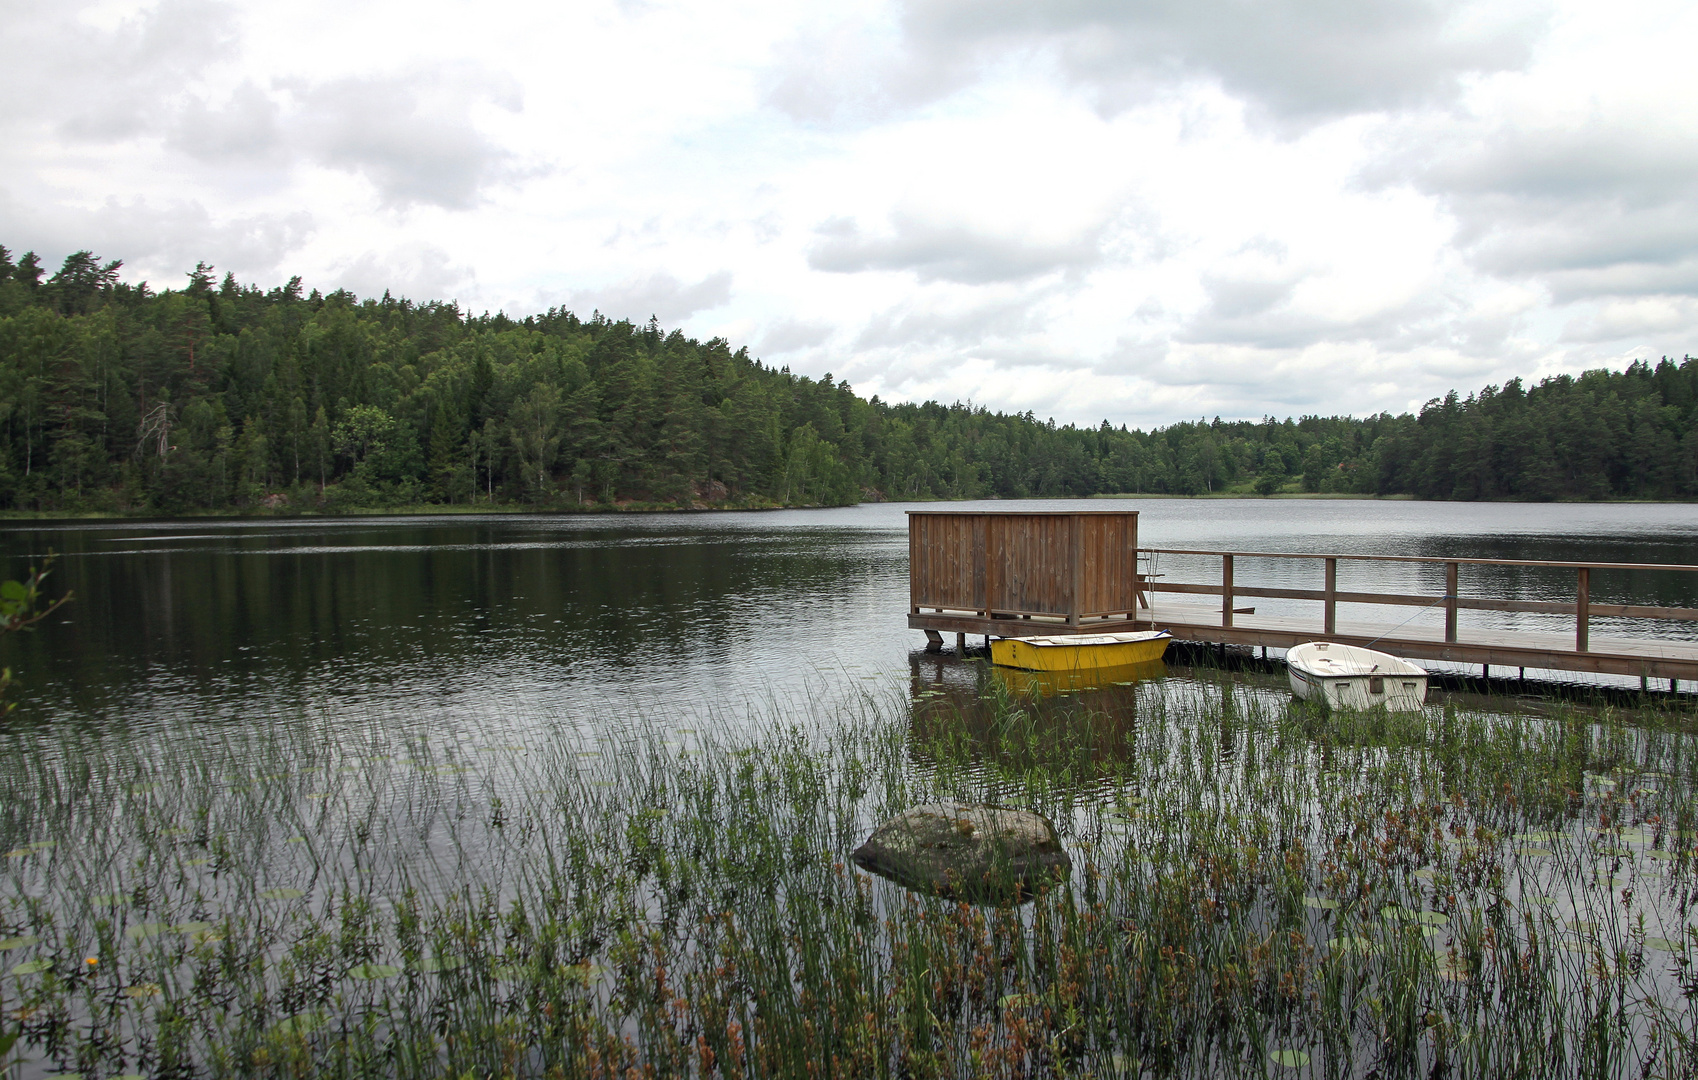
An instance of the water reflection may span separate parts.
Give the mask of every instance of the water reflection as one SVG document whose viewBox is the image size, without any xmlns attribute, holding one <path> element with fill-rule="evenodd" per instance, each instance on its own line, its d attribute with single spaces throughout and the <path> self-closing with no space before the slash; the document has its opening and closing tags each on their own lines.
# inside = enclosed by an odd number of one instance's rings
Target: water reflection
<svg viewBox="0 0 1698 1080">
<path fill-rule="evenodd" d="M 241 730 L 295 716 L 304 727 L 358 725 L 396 737 L 436 738 L 447 732 L 519 743 L 570 728 L 590 739 L 686 726 L 749 735 L 785 700 L 840 702 L 903 682 L 919 634 L 906 628 L 907 548 L 904 506 L 884 504 L 830 510 L 742 514 L 580 516 L 510 515 L 351 520 L 29 523 L 0 529 L 0 574 L 15 576 L 49 548 L 64 554 L 53 581 L 76 590 L 78 601 L 50 626 L 0 642 L 0 657 L 20 678 L 12 726 L 74 726 L 90 735 L 205 736 L 212 725 Z M 1144 545 L 1259 550 L 1698 562 L 1698 534 L 1690 507 L 1630 505 L 1596 507 L 1145 499 L 1135 501 Z M 1698 605 L 1697 580 L 1625 576 L 1613 585 L 1599 572 L 1593 601 Z M 1485 570 L 1464 572 L 1463 591 L 1563 600 L 1573 581 Z M 1361 567 L 1340 567 L 1350 587 L 1442 591 L 1442 568 L 1375 564 L 1399 580 L 1369 581 Z M 1242 560 L 1241 583 L 1316 588 L 1322 570 L 1315 565 Z M 1173 557 L 1162 564 L 1175 580 L 1215 580 L 1219 565 Z M 980 693 L 979 677 L 927 660 L 934 682 Z M 1003 690 L 1072 699 L 1090 687 L 1048 686 Z M 1030 508 L 1078 508 L 1079 502 L 1031 502 Z M 1498 615 L 1465 611 L 1465 625 Z M 1319 604 L 1301 607 L 1319 622 Z"/>
<path fill-rule="evenodd" d="M 1083 795 L 1094 782 L 1124 773 L 1136 734 L 1140 685 L 1159 687 L 1167 671 L 1160 662 L 1087 672 L 1059 673 L 1028 672 L 994 666 L 985 660 L 916 652 L 911 655 L 910 753 L 915 760 L 965 759 L 1012 774 L 1041 769 L 1053 774 L 1057 785 Z"/>
<path fill-rule="evenodd" d="M 1165 663 L 1160 659 L 1139 664 L 1119 665 L 1092 669 L 1061 671 L 1033 671 L 997 666 L 992 667 L 992 676 L 1010 695 L 1048 697 L 1133 685 L 1138 682 L 1164 678 L 1168 672 Z"/>
</svg>

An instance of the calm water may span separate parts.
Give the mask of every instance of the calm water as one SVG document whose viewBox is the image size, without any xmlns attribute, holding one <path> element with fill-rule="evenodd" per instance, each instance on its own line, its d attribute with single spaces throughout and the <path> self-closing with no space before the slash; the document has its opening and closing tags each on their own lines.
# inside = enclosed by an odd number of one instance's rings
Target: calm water
<svg viewBox="0 0 1698 1080">
<path fill-rule="evenodd" d="M 22 680 L 13 728 L 77 726 L 92 735 L 198 733 L 290 715 L 307 723 L 435 738 L 576 729 L 586 734 L 746 725 L 783 713 L 786 702 L 840 698 L 905 686 L 923 636 L 905 627 L 907 554 L 904 505 L 884 504 L 822 511 L 577 517 L 531 516 L 17 525 L 0 532 L 5 577 L 50 549 L 62 554 L 54 585 L 74 589 L 77 601 L 49 626 L 5 643 L 3 659 Z M 1404 502 L 1153 500 L 1027 504 L 1022 506 L 1141 510 L 1140 539 L 1145 546 L 1686 563 L 1698 563 L 1698 507 L 1686 505 L 1482 505 Z M 1698 606 L 1698 575 L 1599 576 L 1594 599 Z M 1569 576 L 1467 575 L 1464 592 L 1558 598 L 1572 595 Z M 1440 592 L 1437 568 L 1345 566 L 1340 587 L 1424 585 Z M 1314 566 L 1244 563 L 1239 582 L 1305 582 Z M 1168 556 L 1160 568 L 1178 580 L 1210 580 L 1219 564 Z M 1669 624 L 1662 632 L 1689 637 L 1692 624 Z"/>
</svg>

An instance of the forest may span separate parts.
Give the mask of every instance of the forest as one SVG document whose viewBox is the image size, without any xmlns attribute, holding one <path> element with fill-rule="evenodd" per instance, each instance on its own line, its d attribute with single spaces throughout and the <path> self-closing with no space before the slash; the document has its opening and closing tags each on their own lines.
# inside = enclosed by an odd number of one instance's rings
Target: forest
<svg viewBox="0 0 1698 1080">
<path fill-rule="evenodd" d="M 448 303 L 305 290 L 299 277 L 267 292 L 199 263 L 180 290 L 120 281 L 121 262 L 76 251 L 51 276 L 33 251 L 16 258 L 0 245 L 0 511 L 58 514 L 331 513 L 398 508 L 501 506 L 561 510 L 850 505 L 861 501 L 1123 494 L 1348 493 L 1462 500 L 1684 499 L 1698 497 L 1698 360 L 1688 357 L 1485 388 L 1429 401 L 1418 414 L 1187 422 L 1149 431 L 1070 425 L 958 403 L 891 403 L 858 397 L 847 382 L 768 366 L 729 342 L 558 309 L 531 316 L 474 315 Z"/>
</svg>

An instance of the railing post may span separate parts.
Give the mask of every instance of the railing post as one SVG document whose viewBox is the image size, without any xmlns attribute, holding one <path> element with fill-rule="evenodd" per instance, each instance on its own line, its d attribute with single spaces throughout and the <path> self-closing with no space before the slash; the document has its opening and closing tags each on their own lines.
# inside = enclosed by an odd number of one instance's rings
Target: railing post
<svg viewBox="0 0 1698 1080">
<path fill-rule="evenodd" d="M 1459 563 L 1449 561 L 1446 565 L 1445 604 L 1445 642 L 1456 643 L 1458 635 L 1458 607 L 1457 603 L 1458 587 L 1458 575 Z"/>
<path fill-rule="evenodd" d="M 1589 589 L 1590 567 L 1580 567 L 1578 571 L 1576 615 L 1576 652 L 1589 652 Z"/>
<path fill-rule="evenodd" d="M 1324 634 L 1330 636 L 1336 634 L 1336 612 L 1337 558 L 1326 558 L 1325 566 Z"/>
<path fill-rule="evenodd" d="M 1222 624 L 1223 628 L 1231 628 L 1233 624 L 1233 592 L 1234 558 L 1232 554 L 1223 554 L 1223 563 Z"/>
</svg>

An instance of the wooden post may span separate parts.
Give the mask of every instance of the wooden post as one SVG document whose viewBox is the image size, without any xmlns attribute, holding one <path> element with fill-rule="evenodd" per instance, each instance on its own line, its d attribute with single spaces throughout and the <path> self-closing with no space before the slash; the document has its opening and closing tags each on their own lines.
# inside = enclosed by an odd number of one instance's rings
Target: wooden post
<svg viewBox="0 0 1698 1080">
<path fill-rule="evenodd" d="M 1589 567 L 1580 567 L 1578 571 L 1576 617 L 1576 652 L 1589 652 Z"/>
<path fill-rule="evenodd" d="M 965 632 L 957 632 L 957 651 L 958 655 L 964 655 L 967 649 Z"/>
<path fill-rule="evenodd" d="M 1446 564 L 1445 605 L 1445 642 L 1452 643 L 1457 642 L 1458 610 L 1457 600 L 1458 586 L 1458 563 L 1452 562 Z"/>
<path fill-rule="evenodd" d="M 1324 603 L 1324 635 L 1331 636 L 1336 633 L 1336 606 L 1337 562 L 1336 558 L 1326 558 L 1325 563 L 1325 583 L 1324 588 L 1326 595 Z"/>
<path fill-rule="evenodd" d="M 993 570 L 994 562 L 993 519 L 988 514 L 977 518 L 976 523 L 979 527 L 974 530 L 975 554 L 983 560 L 981 609 L 983 617 L 989 619 L 994 617 L 992 605 L 995 592 Z"/>
<path fill-rule="evenodd" d="M 1070 518 L 1071 578 L 1070 596 L 1068 606 L 1068 623 L 1075 626 L 1079 625 L 1082 604 L 1081 599 L 1083 588 L 1083 550 L 1082 523 L 1078 514 L 1072 514 Z"/>
<path fill-rule="evenodd" d="M 1234 556 L 1226 553 L 1223 557 L 1223 563 L 1222 624 L 1223 628 L 1231 628 L 1233 624 L 1233 596 Z"/>
</svg>

